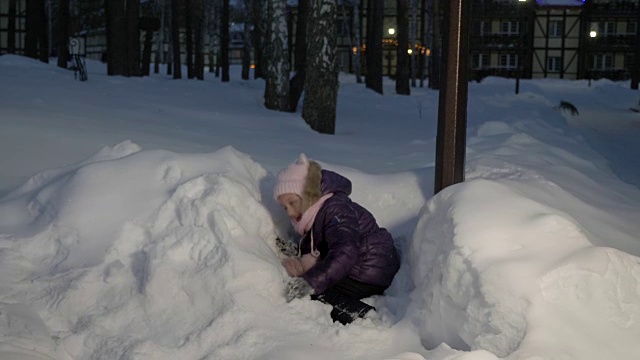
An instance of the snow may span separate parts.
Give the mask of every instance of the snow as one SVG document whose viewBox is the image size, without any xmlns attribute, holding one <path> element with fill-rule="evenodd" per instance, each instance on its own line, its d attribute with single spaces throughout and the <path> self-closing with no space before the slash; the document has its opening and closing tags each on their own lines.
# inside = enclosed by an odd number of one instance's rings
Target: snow
<svg viewBox="0 0 640 360">
<path fill-rule="evenodd" d="M 628 109 L 637 105 L 638 95 L 627 82 L 544 80 L 520 80 L 520 94 L 514 94 L 514 80 L 493 78 L 469 85 L 466 180 L 433 195 L 434 161 L 438 92 L 414 87 L 411 96 L 393 95 L 394 83 L 386 82 L 383 96 L 357 85 L 352 75 L 341 74 L 336 136 L 312 132 L 298 114 L 269 111 L 262 106 L 263 80 L 240 81 L 238 68 L 233 68 L 231 83 L 223 83 L 207 72 L 205 81 L 175 80 L 161 73 L 147 78 L 107 77 L 104 63 L 88 62 L 89 82 L 74 81 L 72 72 L 22 57 L 3 55 L 0 64 L 0 186 L 0 359 L 371 359 L 424 360 L 567 359 L 631 359 L 640 356 L 640 189 L 640 116 Z M 279 262 L 274 238 L 289 235 L 287 216 L 271 197 L 274 175 L 302 152 L 353 180 L 353 198 L 372 211 L 381 225 L 393 232 L 403 265 L 386 295 L 366 299 L 378 312 L 347 326 L 331 323 L 328 306 L 305 298 L 286 303 L 282 294 L 287 276 Z M 562 99 L 578 107 L 577 117 L 557 108 Z"/>
</svg>

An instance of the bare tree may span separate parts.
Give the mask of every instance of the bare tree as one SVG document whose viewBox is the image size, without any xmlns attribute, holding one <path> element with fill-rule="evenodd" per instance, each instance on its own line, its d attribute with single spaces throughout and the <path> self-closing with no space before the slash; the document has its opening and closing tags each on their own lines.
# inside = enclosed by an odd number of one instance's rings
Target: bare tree
<svg viewBox="0 0 640 360">
<path fill-rule="evenodd" d="M 230 11 L 230 0 L 222 0 L 223 8 L 222 6 L 221 37 L 221 61 L 222 73 L 221 82 L 229 82 L 229 29 L 230 23 L 229 24 Z"/>
<path fill-rule="evenodd" d="M 429 58 L 429 88 L 434 89 L 440 89 L 440 64 L 442 44 L 442 18 L 441 14 L 442 0 L 433 0 L 431 10 L 432 32 L 431 47 L 431 54 Z"/>
<path fill-rule="evenodd" d="M 141 57 L 140 53 L 141 48 L 140 41 L 140 1 L 138 0 L 130 1 L 132 0 L 127 0 L 126 3 L 127 25 L 127 44 L 128 66 L 128 76 L 141 76 Z"/>
<path fill-rule="evenodd" d="M 35 59 L 39 59 L 44 62 L 48 62 L 48 46 L 47 37 L 45 4 L 43 0 L 32 0 L 27 1 L 26 10 L 26 22 L 25 26 L 26 30 L 25 39 L 25 55 Z"/>
<path fill-rule="evenodd" d="M 185 31 L 186 53 L 187 79 L 194 79 L 193 62 L 193 11 L 192 0 L 183 0 L 184 6 Z"/>
<path fill-rule="evenodd" d="M 160 28 L 158 34 L 156 38 L 156 54 L 154 64 L 154 73 L 158 74 L 159 72 L 160 63 L 166 63 L 165 55 L 164 51 L 165 31 L 165 0 L 161 0 L 155 3 L 155 13 L 159 16 L 160 22 Z"/>
<path fill-rule="evenodd" d="M 107 21 L 107 63 L 108 75 L 128 75 L 126 60 L 127 58 L 127 39 L 125 7 L 125 0 L 111 0 L 104 3 Z"/>
<path fill-rule="evenodd" d="M 251 58 L 251 23 L 250 19 L 251 19 L 250 13 L 251 9 L 251 0 L 244 0 L 242 4 L 243 4 L 243 9 L 245 14 L 243 24 L 243 39 L 242 62 L 242 67 L 241 80 L 249 80 L 250 76 Z"/>
<path fill-rule="evenodd" d="M 383 70 L 382 57 L 382 38 L 383 30 L 384 4 L 384 0 L 368 0 L 367 21 L 367 35 L 366 58 L 366 63 L 367 69 L 365 81 L 366 87 L 371 89 L 381 94 L 383 93 L 382 70 Z"/>
<path fill-rule="evenodd" d="M 7 27 L 7 52 L 11 54 L 15 53 L 16 47 L 15 43 L 16 37 L 16 27 L 17 5 L 17 0 L 9 0 L 8 18 Z"/>
<path fill-rule="evenodd" d="M 194 8 L 195 40 L 195 55 L 194 74 L 196 78 L 200 80 L 204 80 L 204 27 L 205 21 L 204 4 L 204 0 L 196 0 Z"/>
<path fill-rule="evenodd" d="M 337 33 L 336 29 L 337 5 L 336 0 L 311 0 L 310 5 L 308 23 L 308 38 L 316 40 L 309 43 L 307 49 L 307 61 L 305 85 L 305 95 L 303 103 L 302 116 L 311 128 L 321 133 L 330 134 L 335 134 L 338 87 L 338 70 L 336 58 L 336 51 Z"/>
<path fill-rule="evenodd" d="M 253 4 L 252 9 L 254 29 L 253 36 L 254 60 L 255 61 L 254 78 L 264 78 L 263 67 L 263 50 L 265 27 L 265 22 L 263 16 L 263 0 L 253 0 Z"/>
<path fill-rule="evenodd" d="M 361 1 L 357 1 L 352 3 L 346 1 L 342 3 L 345 22 L 347 21 L 347 13 L 346 9 L 347 5 L 352 6 L 351 21 L 352 26 L 349 26 L 349 30 L 348 43 L 349 47 L 352 51 L 351 62 L 351 67 L 356 77 L 357 83 L 362 83 L 361 74 L 361 40 L 360 17 L 360 11 Z"/>
<path fill-rule="evenodd" d="M 179 7 L 180 0 L 171 0 L 171 20 L 172 36 L 173 70 L 173 79 L 181 79 L 181 61 L 180 34 L 180 30 L 179 13 L 180 5 Z"/>
<path fill-rule="evenodd" d="M 410 65 L 411 86 L 414 87 L 416 86 L 416 64 L 417 54 L 416 50 L 417 36 L 417 0 L 411 0 L 411 14 L 412 16 L 410 24 L 410 29 L 409 34 L 411 43 L 410 44 L 411 48 Z"/>
<path fill-rule="evenodd" d="M 294 58 L 294 68 L 295 74 L 291 79 L 289 84 L 290 88 L 290 111 L 295 112 L 304 89 L 307 46 L 307 30 L 309 7 L 309 0 L 298 0 L 298 8 L 296 28 L 296 34 Z"/>
<path fill-rule="evenodd" d="M 410 93 L 409 74 L 409 60 L 407 52 L 409 45 L 409 30 L 408 9 L 409 0 L 397 0 L 397 37 L 398 45 L 396 50 L 397 52 L 396 79 L 395 83 L 396 93 L 403 95 L 409 95 Z"/>
<path fill-rule="evenodd" d="M 266 82 L 264 98 L 266 108 L 282 111 L 289 111 L 289 78 L 290 68 L 288 52 L 288 44 L 287 39 L 288 33 L 286 17 L 286 0 L 268 0 L 268 7 L 267 34 L 266 40 L 265 57 L 268 61 L 265 68 Z"/>
<path fill-rule="evenodd" d="M 57 10 L 57 53 L 58 57 L 57 62 L 57 66 L 63 68 L 67 68 L 67 62 L 69 54 L 68 48 L 69 34 L 69 10 L 70 0 L 59 0 Z"/>
</svg>

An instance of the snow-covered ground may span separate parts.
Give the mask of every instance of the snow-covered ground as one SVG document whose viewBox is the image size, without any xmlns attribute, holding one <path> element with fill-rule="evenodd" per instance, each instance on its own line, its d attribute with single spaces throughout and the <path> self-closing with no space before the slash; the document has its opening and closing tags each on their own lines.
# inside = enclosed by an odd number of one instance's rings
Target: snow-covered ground
<svg viewBox="0 0 640 360">
<path fill-rule="evenodd" d="M 163 74 L 142 78 L 107 77 L 104 63 L 89 62 L 89 82 L 74 81 L 72 72 L 21 57 L 0 56 L 0 268 L 0 359 L 396 359 L 400 360 L 579 359 L 633 359 L 640 356 L 640 145 L 640 114 L 628 110 L 638 104 L 638 94 L 625 83 L 525 79 L 517 96 L 513 80 L 489 78 L 469 88 L 466 181 L 432 196 L 438 92 L 417 88 L 410 97 L 393 95 L 393 83 L 386 84 L 384 96 L 370 92 L 348 75 L 341 75 L 336 136 L 312 132 L 298 114 L 267 111 L 262 105 L 263 81 L 241 81 L 236 68 L 229 84 L 207 74 L 206 81 L 174 80 Z M 286 303 L 282 294 L 286 274 L 280 265 L 273 239 L 287 234 L 287 217 L 271 196 L 274 174 L 302 153 L 350 178 L 354 185 L 353 198 L 374 212 L 380 224 L 390 229 L 403 258 L 402 268 L 386 295 L 365 300 L 377 307 L 376 315 L 345 327 L 331 322 L 328 305 L 306 299 Z M 572 102 L 580 112 L 576 117 L 556 108 L 561 100 Z"/>
</svg>

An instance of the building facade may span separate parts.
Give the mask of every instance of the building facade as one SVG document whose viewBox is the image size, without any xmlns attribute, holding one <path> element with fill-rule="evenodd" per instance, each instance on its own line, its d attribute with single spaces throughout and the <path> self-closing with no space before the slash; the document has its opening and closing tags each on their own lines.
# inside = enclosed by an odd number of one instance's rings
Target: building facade
<svg viewBox="0 0 640 360">
<path fill-rule="evenodd" d="M 536 78 L 633 80 L 638 81 L 640 74 L 640 0 L 472 0 L 472 12 L 469 54 L 469 78 L 479 80 L 487 76 L 497 76 L 515 78 Z M 336 28 L 338 35 L 338 64 L 341 71 L 354 72 L 353 59 L 357 50 L 366 51 L 366 6 L 355 7 L 339 4 Z M 23 55 L 26 29 L 26 0 L 17 0 L 15 9 L 9 9 L 10 0 L 0 0 L 0 54 L 11 52 Z M 432 26 L 430 11 L 435 0 L 412 0 L 416 10 L 409 9 L 410 22 L 414 21 L 414 33 L 415 45 L 410 59 L 415 62 L 416 76 L 427 75 L 426 57 L 430 55 L 430 41 Z M 395 75 L 397 51 L 396 0 L 384 0 L 383 45 L 383 74 L 391 77 Z M 86 57 L 100 60 L 106 49 L 106 36 L 103 28 L 86 30 L 81 35 L 86 38 Z M 231 63 L 238 63 L 242 56 L 243 31 L 237 24 L 231 31 Z M 297 13 L 294 5 L 288 9 L 290 51 L 293 62 Z M 216 53 L 217 43 L 205 44 L 206 53 Z M 361 69 L 366 72 L 365 55 L 361 53 Z M 360 27 L 360 43 L 356 40 L 354 28 Z M 207 56 L 204 61 L 216 63 L 215 56 Z M 9 34 L 13 34 L 15 41 L 9 42 Z M 165 54 L 169 47 L 164 43 Z M 154 48 L 152 56 L 157 55 Z"/>
</svg>

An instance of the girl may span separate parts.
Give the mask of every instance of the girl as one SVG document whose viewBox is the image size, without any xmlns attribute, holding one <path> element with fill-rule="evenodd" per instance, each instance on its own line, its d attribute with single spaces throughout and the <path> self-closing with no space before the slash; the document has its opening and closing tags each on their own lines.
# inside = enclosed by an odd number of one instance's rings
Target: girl
<svg viewBox="0 0 640 360">
<path fill-rule="evenodd" d="M 333 320 L 346 324 L 351 322 L 357 317 L 363 317 L 372 307 L 359 300 L 364 298 L 381 294 L 388 288 L 399 268 L 399 258 L 390 234 L 385 228 L 380 228 L 372 214 L 364 208 L 350 199 L 351 183 L 348 179 L 334 172 L 323 170 L 317 162 L 311 161 L 302 153 L 296 161 L 278 174 L 273 197 L 284 207 L 297 233 L 301 235 L 298 256 L 287 257 L 282 263 L 291 279 L 287 287 L 287 301 L 309 295 L 315 300 L 319 300 L 334 306 L 331 315 Z"/>
</svg>

